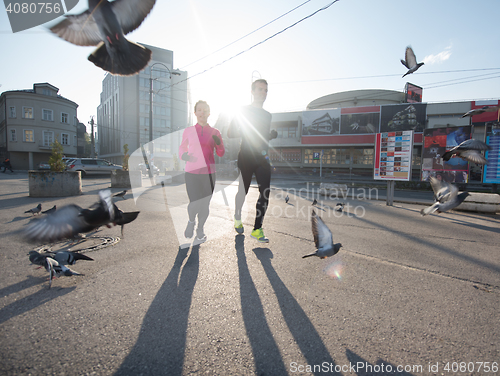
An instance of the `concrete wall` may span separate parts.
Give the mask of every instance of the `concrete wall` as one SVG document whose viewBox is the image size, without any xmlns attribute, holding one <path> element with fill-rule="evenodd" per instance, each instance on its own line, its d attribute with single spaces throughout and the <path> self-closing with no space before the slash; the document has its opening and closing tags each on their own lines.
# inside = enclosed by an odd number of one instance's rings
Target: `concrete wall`
<svg viewBox="0 0 500 376">
<path fill-rule="evenodd" d="M 45 171 L 29 171 L 28 181 L 29 179 L 29 197 L 63 197 L 81 195 L 82 191 L 81 177 L 80 172 L 72 171 L 61 172 Z"/>
</svg>

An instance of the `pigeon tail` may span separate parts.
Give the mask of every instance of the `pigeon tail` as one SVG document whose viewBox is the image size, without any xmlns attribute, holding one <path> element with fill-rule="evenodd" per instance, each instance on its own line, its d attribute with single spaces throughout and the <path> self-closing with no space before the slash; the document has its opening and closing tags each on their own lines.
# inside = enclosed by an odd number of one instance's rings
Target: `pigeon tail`
<svg viewBox="0 0 500 376">
<path fill-rule="evenodd" d="M 119 51 L 111 56 L 108 51 L 105 43 L 101 42 L 93 53 L 87 59 L 104 70 L 109 72 L 115 75 L 128 76 L 136 74 L 145 68 L 151 59 L 152 51 L 138 44 L 126 40 L 128 51 Z"/>
<path fill-rule="evenodd" d="M 313 256 L 317 256 L 317 253 L 315 252 L 313 253 L 302 256 L 302 258 L 312 257 Z"/>
</svg>

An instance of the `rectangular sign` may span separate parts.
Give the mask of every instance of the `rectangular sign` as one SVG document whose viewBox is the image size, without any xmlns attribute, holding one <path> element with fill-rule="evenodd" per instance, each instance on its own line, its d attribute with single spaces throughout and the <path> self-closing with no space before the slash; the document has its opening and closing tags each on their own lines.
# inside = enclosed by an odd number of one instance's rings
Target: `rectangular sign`
<svg viewBox="0 0 500 376">
<path fill-rule="evenodd" d="M 485 156 L 489 163 L 484 166 L 483 183 L 487 183 L 498 184 L 500 183 L 500 128 L 487 135 L 486 142 L 490 147 L 490 150 L 486 151 Z"/>
<path fill-rule="evenodd" d="M 374 175 L 374 179 L 379 180 L 390 180 L 407 181 L 411 180 L 411 169 L 413 145 L 413 131 L 397 131 L 393 132 L 379 133 L 376 135 L 375 150 Z"/>
</svg>

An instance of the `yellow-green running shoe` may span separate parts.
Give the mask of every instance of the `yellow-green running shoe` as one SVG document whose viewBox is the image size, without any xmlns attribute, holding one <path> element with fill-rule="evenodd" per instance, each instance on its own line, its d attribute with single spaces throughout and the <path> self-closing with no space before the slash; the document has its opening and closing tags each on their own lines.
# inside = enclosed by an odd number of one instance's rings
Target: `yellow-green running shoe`
<svg viewBox="0 0 500 376">
<path fill-rule="evenodd" d="M 269 239 L 264 236 L 263 230 L 261 227 L 260 229 L 256 229 L 252 231 L 251 236 L 257 240 L 262 243 L 269 243 Z"/>
<path fill-rule="evenodd" d="M 241 220 L 234 219 L 234 226 L 237 233 L 242 234 L 244 231 L 243 225 Z"/>
</svg>

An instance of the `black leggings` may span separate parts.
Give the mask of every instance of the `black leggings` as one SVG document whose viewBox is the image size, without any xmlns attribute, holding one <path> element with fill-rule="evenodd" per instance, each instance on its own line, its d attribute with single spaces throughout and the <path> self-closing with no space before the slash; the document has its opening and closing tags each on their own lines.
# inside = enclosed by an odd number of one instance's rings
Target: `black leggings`
<svg viewBox="0 0 500 376">
<path fill-rule="evenodd" d="M 190 201 L 187 208 L 190 222 L 194 222 L 196 215 L 198 215 L 198 228 L 202 229 L 209 215 L 209 210 L 210 202 L 214 189 L 216 180 L 215 173 L 209 174 L 194 174 L 185 172 L 185 180 L 187 193 Z"/>
<path fill-rule="evenodd" d="M 270 192 L 271 167 L 267 159 L 263 157 L 256 160 L 252 158 L 244 158 L 238 157 L 238 167 L 240 171 L 239 185 L 237 194 L 235 198 L 235 219 L 241 219 L 241 211 L 254 173 L 255 175 L 259 190 L 259 197 L 256 204 L 256 214 L 254 226 L 254 230 L 261 228 L 268 205 Z"/>
</svg>

